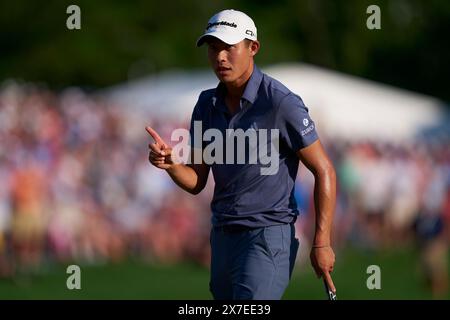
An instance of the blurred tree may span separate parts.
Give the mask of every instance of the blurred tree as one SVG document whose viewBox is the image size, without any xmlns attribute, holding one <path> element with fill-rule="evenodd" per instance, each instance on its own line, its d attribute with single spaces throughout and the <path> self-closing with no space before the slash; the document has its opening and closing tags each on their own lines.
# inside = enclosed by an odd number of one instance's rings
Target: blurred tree
<svg viewBox="0 0 450 320">
<path fill-rule="evenodd" d="M 94 89 L 167 69 L 178 68 L 195 68 L 207 66 L 205 48 L 195 48 L 195 42 L 213 13 L 226 8 L 234 8 L 248 13 L 255 21 L 262 47 L 257 59 L 258 64 L 263 65 L 288 61 L 301 61 L 315 64 L 435 96 L 450 102 L 450 92 L 447 88 L 449 72 L 450 43 L 446 38 L 450 31 L 450 2 L 445 0 L 379 0 L 375 3 L 370 0 L 281 0 L 277 1 L 261 0 L 228 0 L 210 1 L 196 0 L 184 1 L 180 0 L 164 1 L 147 0 L 129 1 L 106 0 L 88 1 L 49 0 L 44 3 L 22 0 L 0 3 L 0 79 L 13 78 L 44 82 L 56 89 L 71 85 Z M 81 9 L 81 30 L 67 30 L 66 25 L 66 7 L 76 3 Z M 370 30 L 366 28 L 367 8 L 371 3 L 381 7 L 381 30 Z"/>
</svg>

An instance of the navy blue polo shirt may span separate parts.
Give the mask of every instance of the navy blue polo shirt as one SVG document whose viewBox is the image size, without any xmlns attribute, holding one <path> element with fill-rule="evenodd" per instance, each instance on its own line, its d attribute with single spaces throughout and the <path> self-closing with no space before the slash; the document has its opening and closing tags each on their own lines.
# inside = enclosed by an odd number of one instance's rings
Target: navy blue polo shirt
<svg viewBox="0 0 450 320">
<path fill-rule="evenodd" d="M 217 129 L 226 137 L 226 129 L 256 130 L 267 129 L 267 149 L 272 156 L 270 145 L 272 141 L 271 129 L 278 129 L 278 148 L 277 152 L 278 170 L 273 174 L 261 174 L 261 168 L 268 167 L 267 162 L 249 162 L 249 145 L 247 140 L 245 150 L 235 150 L 234 157 L 240 152 L 245 152 L 245 163 L 229 163 L 223 162 L 208 164 L 212 170 L 215 183 L 214 195 L 211 204 L 213 226 L 236 224 L 252 227 L 260 227 L 294 222 L 298 213 L 297 205 L 294 196 L 294 186 L 299 164 L 299 159 L 295 152 L 315 142 L 318 138 L 314 123 L 308 114 L 308 110 L 300 97 L 292 92 L 278 81 L 261 72 L 255 65 L 240 102 L 240 108 L 236 114 L 231 115 L 226 106 L 225 101 L 226 88 L 222 82 L 216 88 L 203 91 L 200 95 L 192 114 L 190 132 L 191 138 L 190 142 L 191 146 L 205 149 L 214 139 L 209 142 L 202 138 L 207 129 Z M 194 121 L 201 121 L 202 137 L 195 136 L 194 129 Z M 194 144 L 197 139 L 203 142 L 199 145 Z"/>
</svg>

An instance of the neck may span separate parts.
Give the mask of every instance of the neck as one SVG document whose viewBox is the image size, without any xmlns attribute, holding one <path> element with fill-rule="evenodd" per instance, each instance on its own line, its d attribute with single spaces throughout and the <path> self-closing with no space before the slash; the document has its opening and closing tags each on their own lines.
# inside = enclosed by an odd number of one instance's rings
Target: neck
<svg viewBox="0 0 450 320">
<path fill-rule="evenodd" d="M 246 85 L 252 74 L 254 68 L 254 64 L 252 60 L 249 68 L 247 70 L 244 74 L 233 82 L 231 83 L 226 83 L 225 85 L 227 89 L 227 94 L 229 98 L 236 99 L 240 99 L 242 96 L 244 92 Z"/>
</svg>

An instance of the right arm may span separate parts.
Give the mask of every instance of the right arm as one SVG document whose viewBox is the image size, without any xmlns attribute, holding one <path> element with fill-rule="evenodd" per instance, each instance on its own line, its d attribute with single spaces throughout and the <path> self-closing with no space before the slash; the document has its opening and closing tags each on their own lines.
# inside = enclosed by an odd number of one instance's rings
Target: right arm
<svg viewBox="0 0 450 320">
<path fill-rule="evenodd" d="M 172 150 L 160 137 L 152 128 L 148 127 L 146 129 L 155 141 L 154 143 L 149 144 L 149 162 L 157 168 L 164 169 L 179 187 L 188 192 L 195 195 L 202 191 L 206 185 L 209 173 L 209 166 L 204 163 L 196 164 L 191 160 L 191 164 L 174 163 L 172 156 Z M 191 149 L 191 159 L 193 161 L 194 149 Z"/>
<path fill-rule="evenodd" d="M 190 193 L 195 195 L 201 192 L 204 188 L 207 182 L 208 177 L 209 173 L 209 166 L 203 163 L 201 164 L 173 164 L 170 168 L 166 169 L 166 171 L 175 183 L 181 188 Z"/>
</svg>

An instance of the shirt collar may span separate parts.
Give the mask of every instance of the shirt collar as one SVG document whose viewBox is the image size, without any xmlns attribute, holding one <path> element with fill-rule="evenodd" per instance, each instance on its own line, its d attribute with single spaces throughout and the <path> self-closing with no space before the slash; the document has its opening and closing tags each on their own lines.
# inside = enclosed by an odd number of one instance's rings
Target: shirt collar
<svg viewBox="0 0 450 320">
<path fill-rule="evenodd" d="M 254 65 L 254 68 L 251 76 L 247 84 L 243 94 L 242 98 L 247 100 L 248 101 L 252 104 L 254 103 L 257 97 L 258 92 L 263 76 L 262 72 L 256 67 L 258 66 Z"/>
<path fill-rule="evenodd" d="M 253 71 L 250 77 L 243 94 L 241 99 L 244 99 L 253 104 L 256 100 L 259 88 L 263 78 L 263 74 L 255 64 L 253 70 Z M 224 101 L 224 97 L 226 90 L 225 85 L 221 81 L 216 88 L 214 97 L 212 99 L 214 107 L 218 107 L 217 99 Z"/>
</svg>

